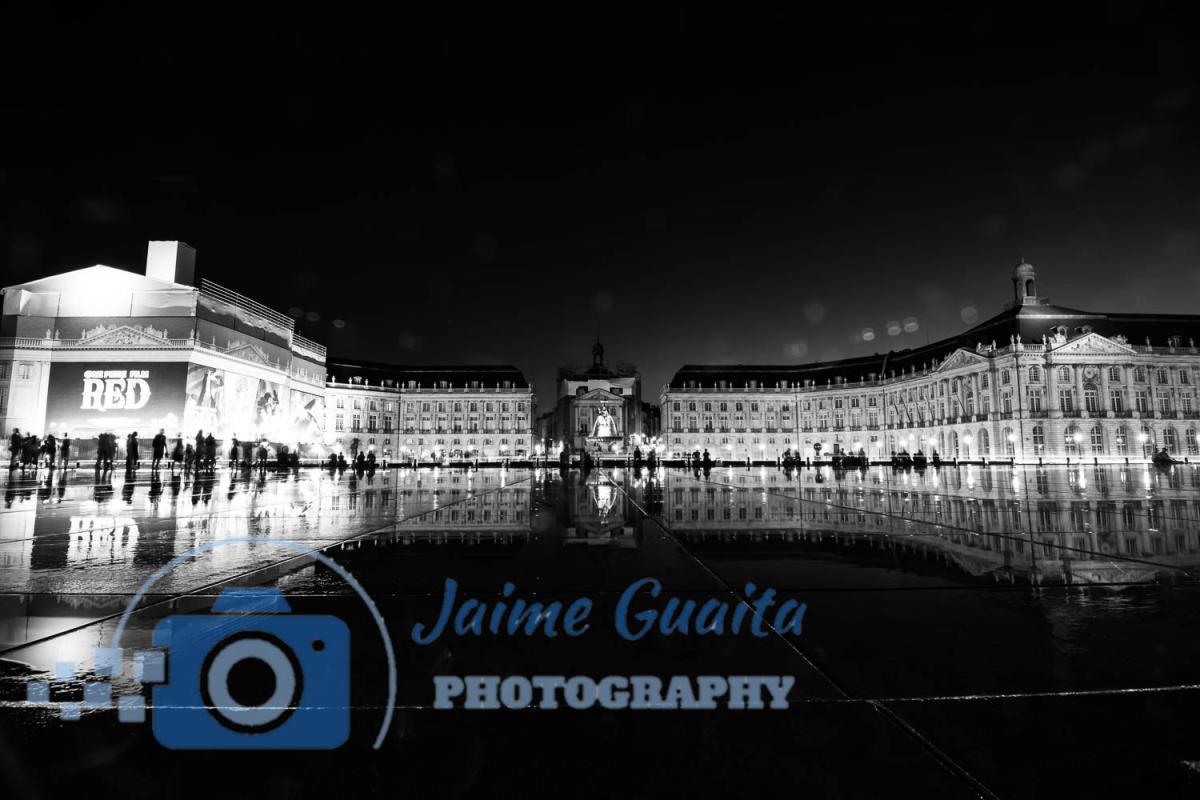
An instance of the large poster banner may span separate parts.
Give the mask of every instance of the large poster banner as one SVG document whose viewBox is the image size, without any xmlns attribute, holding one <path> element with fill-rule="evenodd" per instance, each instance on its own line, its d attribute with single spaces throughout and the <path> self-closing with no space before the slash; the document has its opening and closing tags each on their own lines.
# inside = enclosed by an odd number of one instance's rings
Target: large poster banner
<svg viewBox="0 0 1200 800">
<path fill-rule="evenodd" d="M 194 436 L 196 431 L 213 432 L 218 439 L 224 440 L 235 436 L 243 440 L 262 437 L 272 441 L 288 442 L 293 440 L 287 406 L 289 398 L 286 389 L 281 384 L 247 376 L 221 369 L 192 364 L 187 374 L 185 421 L 188 435 Z"/>
<path fill-rule="evenodd" d="M 184 416 L 187 363 L 108 362 L 52 363 L 49 381 L 45 431 L 59 437 L 68 432 L 72 439 L 87 440 L 106 430 L 116 434 L 119 440 L 135 431 L 142 437 L 151 437 L 162 429 L 171 437 L 181 432 Z"/>
<path fill-rule="evenodd" d="M 305 392 L 295 389 L 290 389 L 291 428 L 295 441 L 299 444 L 321 443 L 323 439 L 325 414 L 323 396 Z"/>
</svg>

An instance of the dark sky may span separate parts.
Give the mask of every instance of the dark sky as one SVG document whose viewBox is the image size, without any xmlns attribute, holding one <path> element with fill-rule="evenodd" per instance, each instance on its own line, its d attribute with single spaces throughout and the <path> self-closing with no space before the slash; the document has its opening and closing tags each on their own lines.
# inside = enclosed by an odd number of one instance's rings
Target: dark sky
<svg viewBox="0 0 1200 800">
<path fill-rule="evenodd" d="M 196 5 L 184 16 L 102 10 L 46 16 L 8 15 L 0 40 L 3 56 L 0 270 L 4 285 L 98 262 L 141 270 L 148 239 L 183 239 L 198 248 L 198 273 L 302 319 L 297 328 L 337 354 L 413 363 L 512 362 L 524 370 L 548 405 L 556 365 L 587 358 L 594 337 L 602 336 L 610 358 L 640 365 L 651 400 L 674 369 L 686 362 L 796 362 L 898 349 L 944 336 L 999 311 L 1010 295 L 1009 273 L 1022 252 L 1038 268 L 1040 291 L 1059 303 L 1097 310 L 1195 312 L 1200 291 L 1200 94 L 1195 26 L 1179 12 L 1142 3 L 1097 4 L 1070 12 L 994 3 L 980 10 L 876 12 L 859 3 L 840 19 L 797 3 L 786 16 L 733 5 L 658 14 L 587 3 L 569 16 L 473 10 L 469 4 L 422 12 L 398 3 L 388 17 L 324 6 L 320 15 L 219 17 Z"/>
</svg>

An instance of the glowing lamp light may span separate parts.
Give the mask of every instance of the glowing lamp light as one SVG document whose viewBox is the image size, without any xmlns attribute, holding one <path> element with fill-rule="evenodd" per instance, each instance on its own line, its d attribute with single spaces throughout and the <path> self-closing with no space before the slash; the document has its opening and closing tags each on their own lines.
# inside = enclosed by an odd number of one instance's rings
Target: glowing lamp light
<svg viewBox="0 0 1200 800">
<path fill-rule="evenodd" d="M 967 434 L 963 438 L 964 443 L 968 445 L 972 443 L 973 439 L 971 435 Z"/>
<path fill-rule="evenodd" d="M 1075 432 L 1072 438 L 1076 443 L 1080 443 L 1082 440 L 1082 434 L 1079 432 Z"/>
<path fill-rule="evenodd" d="M 1143 442 L 1147 441 L 1148 437 L 1146 433 L 1142 432 L 1138 434 L 1138 438 L 1139 442 Z"/>
<path fill-rule="evenodd" d="M 1007 436 L 1007 440 L 1010 442 L 1015 442 L 1016 438 L 1014 434 L 1010 432 Z"/>
</svg>

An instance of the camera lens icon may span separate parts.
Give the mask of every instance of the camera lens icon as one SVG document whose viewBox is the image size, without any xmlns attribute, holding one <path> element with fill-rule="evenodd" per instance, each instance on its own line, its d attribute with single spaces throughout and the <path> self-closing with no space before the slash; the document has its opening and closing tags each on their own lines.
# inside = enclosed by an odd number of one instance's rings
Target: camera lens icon
<svg viewBox="0 0 1200 800">
<path fill-rule="evenodd" d="M 229 637 L 216 645 L 209 653 L 201 669 L 201 695 L 207 709 L 219 723 L 231 730 L 243 733 L 265 733 L 282 725 L 296 711 L 303 693 L 303 674 L 301 664 L 289 646 L 277 637 L 263 632 L 242 632 Z"/>
<path fill-rule="evenodd" d="M 153 732 L 161 744 L 172 749 L 334 749 L 347 741 L 350 723 L 350 632 L 344 621 L 332 616 L 292 614 L 285 598 L 277 589 L 227 588 L 214 604 L 211 615 L 182 614 L 164 618 L 154 629 L 154 645 L 167 648 L 167 681 L 153 687 Z"/>
</svg>

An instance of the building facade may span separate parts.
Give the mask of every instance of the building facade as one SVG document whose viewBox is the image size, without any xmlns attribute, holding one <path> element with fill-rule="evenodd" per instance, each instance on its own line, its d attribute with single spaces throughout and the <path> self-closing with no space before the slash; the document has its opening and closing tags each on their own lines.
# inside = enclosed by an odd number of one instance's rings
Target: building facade
<svg viewBox="0 0 1200 800">
<path fill-rule="evenodd" d="M 170 439 L 212 433 L 223 444 L 232 437 L 263 440 L 301 450 L 323 442 L 325 349 L 295 333 L 292 319 L 206 279 L 194 285 L 195 250 L 180 242 L 150 242 L 145 275 L 98 265 L 3 288 L 3 316 L 0 320 L 0 421 L 7 435 L 15 427 L 28 434 L 71 436 L 72 452 L 84 458 L 94 453 L 97 435 L 112 431 L 121 442 L 130 432 L 149 439 L 162 428 Z"/>
<path fill-rule="evenodd" d="M 714 458 L 776 460 L 788 449 L 806 459 L 860 450 L 876 461 L 904 452 L 970 460 L 997 459 L 1023 462 L 1080 460 L 1115 461 L 1147 459 L 1164 448 L 1175 458 L 1200 457 L 1200 414 L 1196 386 L 1200 376 L 1200 316 L 1098 313 L 1058 306 L 1037 294 L 1035 269 L 1023 261 L 1013 272 L 1014 299 L 1002 313 L 961 334 L 923 347 L 860 358 L 803 365 L 689 365 L 680 369 L 662 391 L 662 421 L 667 452 L 680 455 L 708 449 Z"/>
<path fill-rule="evenodd" d="M 536 456 L 533 420 L 536 400 L 532 386 L 514 366 L 399 366 L 347 360 L 331 360 L 325 388 L 325 447 L 332 452 L 375 452 L 378 459 L 410 461 L 524 458 Z"/>
<path fill-rule="evenodd" d="M 539 420 L 539 434 L 549 452 L 564 446 L 571 451 L 624 452 L 643 438 L 651 435 L 655 417 L 641 400 L 641 376 L 632 364 L 621 364 L 611 367 L 605 362 L 603 346 L 598 338 L 592 349 L 591 367 L 563 367 L 559 369 L 554 408 Z"/>
</svg>

